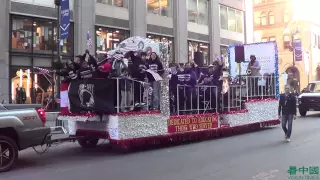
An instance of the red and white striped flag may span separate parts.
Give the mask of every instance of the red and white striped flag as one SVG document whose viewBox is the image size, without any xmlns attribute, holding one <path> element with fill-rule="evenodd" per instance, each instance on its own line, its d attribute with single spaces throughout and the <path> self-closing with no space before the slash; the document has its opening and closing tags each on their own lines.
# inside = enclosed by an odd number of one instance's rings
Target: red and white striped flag
<svg viewBox="0 0 320 180">
<path fill-rule="evenodd" d="M 48 69 L 46 69 L 38 67 L 34 67 L 34 69 L 36 69 L 42 74 L 43 74 L 47 75 L 51 77 L 50 72 Z"/>
</svg>

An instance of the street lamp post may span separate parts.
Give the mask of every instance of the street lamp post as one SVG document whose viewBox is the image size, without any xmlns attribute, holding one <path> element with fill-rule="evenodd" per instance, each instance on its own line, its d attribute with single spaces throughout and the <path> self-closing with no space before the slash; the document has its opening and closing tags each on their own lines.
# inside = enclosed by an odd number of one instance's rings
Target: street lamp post
<svg viewBox="0 0 320 180">
<path fill-rule="evenodd" d="M 57 43 L 57 62 L 54 62 L 54 66 L 56 69 L 58 65 L 59 67 L 61 63 L 61 55 L 60 42 L 61 36 L 60 25 L 61 17 L 60 19 L 61 4 L 61 0 L 54 0 L 55 6 L 56 4 L 57 12 Z M 53 86 L 52 90 L 53 98 L 53 108 L 55 108 L 54 104 L 55 105 L 56 104 L 55 99 L 58 98 L 59 100 L 60 96 L 60 92 L 59 94 L 60 88 L 60 76 L 56 76 L 56 73 L 54 73 L 53 78 Z M 56 89 L 56 93 L 55 91 Z"/>
<path fill-rule="evenodd" d="M 295 36 L 300 33 L 298 29 L 298 28 L 293 29 L 295 30 L 291 30 L 291 35 L 290 33 L 291 37 L 291 49 L 293 57 L 292 61 L 293 59 L 292 66 L 295 67 L 295 48 L 294 44 Z"/>
</svg>

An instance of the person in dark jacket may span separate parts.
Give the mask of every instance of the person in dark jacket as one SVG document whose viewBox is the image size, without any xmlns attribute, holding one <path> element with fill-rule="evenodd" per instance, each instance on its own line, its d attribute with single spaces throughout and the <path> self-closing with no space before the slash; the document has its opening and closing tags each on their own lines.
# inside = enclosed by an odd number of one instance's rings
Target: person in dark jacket
<svg viewBox="0 0 320 180">
<path fill-rule="evenodd" d="M 186 64 L 184 69 L 182 72 L 181 70 L 177 72 L 177 76 L 179 88 L 177 93 L 178 95 L 177 99 L 178 99 L 179 106 L 177 107 L 177 111 L 184 113 L 191 112 L 196 102 L 196 97 L 195 88 L 194 88 L 197 83 L 197 80 L 195 72 L 193 71 L 191 66 L 190 64 Z"/>
<path fill-rule="evenodd" d="M 280 96 L 278 114 L 282 121 L 282 127 L 285 134 L 285 138 L 287 142 L 290 142 L 290 137 L 292 132 L 292 128 L 293 120 L 296 119 L 296 99 L 295 95 L 291 94 L 290 91 L 290 86 L 286 85 L 285 88 L 285 94 L 281 94 Z M 287 126 L 288 123 L 288 128 Z"/>
<path fill-rule="evenodd" d="M 169 69 L 171 69 L 170 73 L 169 86 L 170 102 L 170 109 L 171 113 L 175 112 L 177 107 L 177 90 L 178 78 L 177 74 L 179 66 L 180 65 L 175 64 Z"/>
<path fill-rule="evenodd" d="M 134 85 L 134 96 L 135 106 L 137 106 L 142 105 L 143 99 L 144 87 L 142 87 L 142 82 L 146 81 L 145 80 L 145 71 L 147 68 L 146 59 L 146 55 L 148 55 L 144 52 L 142 52 L 141 51 L 140 56 L 135 56 L 131 57 L 132 61 L 132 66 L 130 71 L 131 73 L 132 78 L 135 80 Z"/>
<path fill-rule="evenodd" d="M 152 80 L 148 79 L 150 80 L 149 83 L 150 83 L 153 90 L 152 92 L 151 101 L 151 108 L 154 110 L 159 110 L 160 108 L 160 94 L 161 86 L 160 88 L 160 83 L 161 82 Z M 164 74 L 164 70 L 163 65 L 160 59 L 156 53 L 154 52 L 152 52 L 150 56 L 150 59 L 147 61 L 147 65 L 149 69 L 157 73 L 161 76 Z"/>
<path fill-rule="evenodd" d="M 79 68 L 80 68 L 78 64 L 77 64 L 73 61 L 72 60 L 68 60 L 65 65 L 65 68 L 58 70 L 56 72 L 57 75 L 65 77 L 64 78 L 63 82 L 68 82 L 72 80 L 75 80 L 79 78 L 79 73 L 78 75 Z"/>
</svg>

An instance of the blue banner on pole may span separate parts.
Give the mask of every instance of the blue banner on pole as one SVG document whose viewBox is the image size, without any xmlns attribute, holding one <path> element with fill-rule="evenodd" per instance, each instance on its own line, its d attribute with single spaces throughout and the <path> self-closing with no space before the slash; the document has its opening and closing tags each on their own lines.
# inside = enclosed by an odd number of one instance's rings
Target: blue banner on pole
<svg viewBox="0 0 320 180">
<path fill-rule="evenodd" d="M 70 19 L 70 13 L 69 4 L 69 0 L 60 0 L 61 7 L 60 12 L 60 39 L 64 39 L 68 38 L 69 33 Z"/>
<path fill-rule="evenodd" d="M 293 42 L 294 51 L 295 57 L 295 61 L 301 61 L 303 60 L 302 51 L 302 44 L 301 39 L 294 39 Z"/>
</svg>

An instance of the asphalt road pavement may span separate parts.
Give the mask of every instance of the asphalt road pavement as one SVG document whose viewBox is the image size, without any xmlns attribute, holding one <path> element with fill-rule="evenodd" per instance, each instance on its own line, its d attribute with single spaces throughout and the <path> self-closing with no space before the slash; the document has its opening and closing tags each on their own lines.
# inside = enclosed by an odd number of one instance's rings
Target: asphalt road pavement
<svg viewBox="0 0 320 180">
<path fill-rule="evenodd" d="M 282 180 L 290 178 L 297 179 L 320 179 L 318 175 L 310 175 L 307 171 L 304 176 L 302 170 L 306 171 L 310 166 L 320 167 L 320 145 L 319 141 L 320 137 L 320 114 L 315 114 L 304 118 L 300 117 L 294 122 L 293 132 L 290 144 L 284 141 L 284 135 L 280 126 L 253 133 L 196 143 L 160 149 L 127 154 L 118 154 L 110 150 L 107 145 L 100 145 L 97 149 L 89 150 L 83 150 L 75 143 L 68 143 L 52 148 L 46 153 L 42 155 L 37 155 L 32 149 L 26 150 L 21 152 L 17 167 L 11 171 L 6 173 L 0 174 L 0 180 L 19 180 L 23 179 L 42 180 L 268 180 L 272 179 L 277 180 Z M 297 174 L 291 176 L 287 173 L 289 166 L 295 166 L 298 170 Z"/>
</svg>

